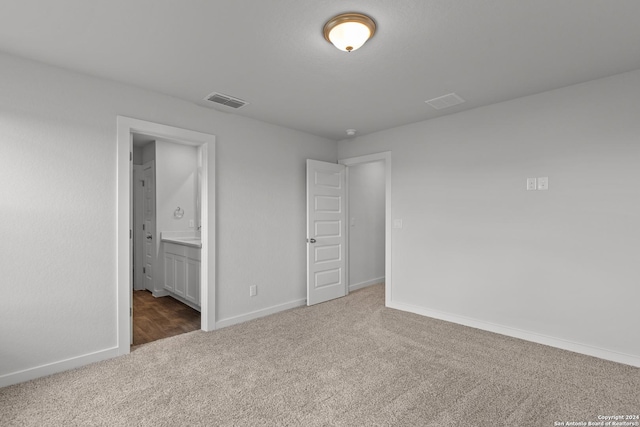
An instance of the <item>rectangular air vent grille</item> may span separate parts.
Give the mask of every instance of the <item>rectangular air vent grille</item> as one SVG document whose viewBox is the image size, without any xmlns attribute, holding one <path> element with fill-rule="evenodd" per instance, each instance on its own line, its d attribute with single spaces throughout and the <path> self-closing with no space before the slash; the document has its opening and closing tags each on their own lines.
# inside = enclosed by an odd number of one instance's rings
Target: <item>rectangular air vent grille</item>
<svg viewBox="0 0 640 427">
<path fill-rule="evenodd" d="M 425 101 L 427 104 L 431 105 L 435 109 L 439 110 L 451 107 L 466 102 L 461 97 L 454 93 L 452 93 Z"/>
<path fill-rule="evenodd" d="M 228 107 L 236 109 L 243 107 L 249 103 L 242 100 L 228 95 L 220 94 L 222 93 L 213 92 L 206 97 L 205 100 L 214 103 Z"/>
</svg>

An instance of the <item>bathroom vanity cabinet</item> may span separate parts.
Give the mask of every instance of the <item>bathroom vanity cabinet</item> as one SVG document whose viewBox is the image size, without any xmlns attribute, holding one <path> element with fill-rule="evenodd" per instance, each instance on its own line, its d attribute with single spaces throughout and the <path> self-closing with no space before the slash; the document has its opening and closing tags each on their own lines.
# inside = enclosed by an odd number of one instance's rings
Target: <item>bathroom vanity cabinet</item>
<svg viewBox="0 0 640 427">
<path fill-rule="evenodd" d="M 194 247 L 173 243 L 164 242 L 164 277 L 165 281 L 164 286 L 165 290 L 189 303 L 193 307 L 199 310 L 200 304 L 200 273 L 201 249 Z"/>
</svg>

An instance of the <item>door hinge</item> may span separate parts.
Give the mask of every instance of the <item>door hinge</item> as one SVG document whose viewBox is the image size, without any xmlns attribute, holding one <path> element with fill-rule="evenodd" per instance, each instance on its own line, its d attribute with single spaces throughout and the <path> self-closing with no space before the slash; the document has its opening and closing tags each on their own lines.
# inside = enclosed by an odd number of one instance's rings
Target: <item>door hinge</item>
<svg viewBox="0 0 640 427">
<path fill-rule="evenodd" d="M 142 182 L 142 187 L 146 186 L 145 185 L 145 180 L 140 181 Z"/>
<path fill-rule="evenodd" d="M 143 267 L 143 274 L 146 274 L 146 267 Z"/>
<path fill-rule="evenodd" d="M 145 224 L 142 225 L 142 230 L 145 231 Z"/>
<path fill-rule="evenodd" d="M 132 239 L 132 231 L 130 228 L 130 239 Z"/>
<path fill-rule="evenodd" d="M 130 307 L 130 317 L 132 317 L 132 307 Z"/>
<path fill-rule="evenodd" d="M 132 161 L 133 156 L 131 151 L 130 153 L 130 161 Z"/>
</svg>

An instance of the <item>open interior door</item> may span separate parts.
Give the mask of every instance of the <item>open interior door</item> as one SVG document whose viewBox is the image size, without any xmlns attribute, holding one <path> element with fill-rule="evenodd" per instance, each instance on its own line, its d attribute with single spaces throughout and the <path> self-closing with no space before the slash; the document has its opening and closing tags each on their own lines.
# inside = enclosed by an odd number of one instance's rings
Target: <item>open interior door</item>
<svg viewBox="0 0 640 427">
<path fill-rule="evenodd" d="M 345 166 L 343 165 L 312 160 L 307 160 L 307 306 L 346 296 L 346 211 Z"/>
<path fill-rule="evenodd" d="M 144 249 L 144 264 L 143 268 L 144 282 L 144 288 L 151 292 L 155 292 L 158 284 L 153 282 L 155 278 L 154 269 L 157 251 L 155 239 L 156 231 L 156 214 L 155 171 L 155 161 L 151 160 L 143 165 L 143 188 L 144 197 L 143 206 L 143 231 L 144 237 L 143 241 Z"/>
</svg>

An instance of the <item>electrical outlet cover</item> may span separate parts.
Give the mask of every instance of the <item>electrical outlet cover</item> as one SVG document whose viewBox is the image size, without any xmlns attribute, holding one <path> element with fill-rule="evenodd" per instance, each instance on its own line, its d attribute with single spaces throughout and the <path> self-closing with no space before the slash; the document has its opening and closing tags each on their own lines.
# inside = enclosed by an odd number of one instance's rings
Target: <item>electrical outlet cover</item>
<svg viewBox="0 0 640 427">
<path fill-rule="evenodd" d="M 537 178 L 537 189 L 540 190 L 548 190 L 548 177 L 541 177 Z"/>
<path fill-rule="evenodd" d="M 526 188 L 528 191 L 535 190 L 537 189 L 536 182 L 536 178 L 527 178 L 527 183 Z"/>
</svg>

